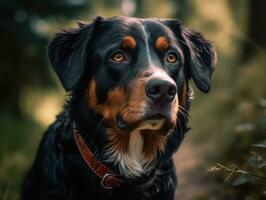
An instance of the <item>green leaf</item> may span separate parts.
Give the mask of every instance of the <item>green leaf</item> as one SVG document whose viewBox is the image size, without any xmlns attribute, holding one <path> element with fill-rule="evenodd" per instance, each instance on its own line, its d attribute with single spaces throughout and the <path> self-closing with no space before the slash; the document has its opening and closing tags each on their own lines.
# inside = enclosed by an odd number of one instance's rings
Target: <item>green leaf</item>
<svg viewBox="0 0 266 200">
<path fill-rule="evenodd" d="M 251 166 L 259 168 L 261 164 L 262 165 L 265 161 L 266 163 L 266 160 L 264 160 L 263 156 L 255 152 L 252 153 L 254 154 L 250 157 L 249 162 Z"/>
<path fill-rule="evenodd" d="M 249 174 L 241 174 L 232 184 L 234 185 L 232 186 L 237 186 L 247 183 L 252 183 L 254 184 L 256 180 L 257 179 L 253 176 Z"/>
<path fill-rule="evenodd" d="M 257 167 L 261 168 L 259 169 L 266 168 L 266 161 L 264 161 Z"/>
<path fill-rule="evenodd" d="M 255 147 L 260 148 L 265 148 L 266 150 L 266 144 L 254 144 L 251 146 Z"/>
</svg>

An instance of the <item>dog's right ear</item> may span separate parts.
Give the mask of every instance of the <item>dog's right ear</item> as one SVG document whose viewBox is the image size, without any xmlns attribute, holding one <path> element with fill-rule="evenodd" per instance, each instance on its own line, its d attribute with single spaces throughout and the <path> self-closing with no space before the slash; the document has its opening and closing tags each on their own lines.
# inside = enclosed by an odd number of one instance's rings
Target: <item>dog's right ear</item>
<svg viewBox="0 0 266 200">
<path fill-rule="evenodd" d="M 50 43 L 48 47 L 48 55 L 53 68 L 57 74 L 62 84 L 66 91 L 73 90 L 79 81 L 84 71 L 87 59 L 87 51 L 89 44 L 91 38 L 92 38 L 95 27 L 96 24 L 100 22 L 103 18 L 98 16 L 93 22 L 89 24 L 79 23 L 79 28 L 67 30 L 64 30 L 56 35 L 54 39 Z"/>
</svg>

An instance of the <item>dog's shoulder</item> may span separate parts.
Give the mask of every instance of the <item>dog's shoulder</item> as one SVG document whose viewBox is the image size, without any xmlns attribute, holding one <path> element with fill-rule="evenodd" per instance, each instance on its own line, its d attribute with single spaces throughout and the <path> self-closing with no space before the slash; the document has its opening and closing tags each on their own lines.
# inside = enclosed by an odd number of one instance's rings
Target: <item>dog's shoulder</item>
<svg viewBox="0 0 266 200">
<path fill-rule="evenodd" d="M 64 189 L 63 182 L 65 170 L 64 167 L 64 161 L 63 142 L 67 137 L 69 128 L 67 128 L 69 119 L 68 111 L 64 110 L 61 114 L 59 114 L 54 122 L 49 127 L 45 132 L 41 141 L 32 167 L 23 183 L 21 200 L 32 199 L 40 195 L 48 196 L 48 194 L 52 196 L 58 195 L 58 191 L 63 191 Z"/>
</svg>

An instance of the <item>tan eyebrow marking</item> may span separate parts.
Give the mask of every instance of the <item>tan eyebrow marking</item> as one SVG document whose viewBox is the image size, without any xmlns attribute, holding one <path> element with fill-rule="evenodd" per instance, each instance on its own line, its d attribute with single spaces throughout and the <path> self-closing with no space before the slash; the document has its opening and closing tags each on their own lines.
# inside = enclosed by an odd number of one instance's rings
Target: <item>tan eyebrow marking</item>
<svg viewBox="0 0 266 200">
<path fill-rule="evenodd" d="M 168 39 L 164 38 L 166 37 L 161 36 L 159 37 L 158 37 L 155 43 L 155 47 L 159 50 L 161 51 L 165 50 L 169 47 L 169 43 Z"/>
<path fill-rule="evenodd" d="M 127 49 L 132 49 L 136 48 L 136 40 L 131 36 L 125 36 L 122 41 L 121 47 Z"/>
</svg>

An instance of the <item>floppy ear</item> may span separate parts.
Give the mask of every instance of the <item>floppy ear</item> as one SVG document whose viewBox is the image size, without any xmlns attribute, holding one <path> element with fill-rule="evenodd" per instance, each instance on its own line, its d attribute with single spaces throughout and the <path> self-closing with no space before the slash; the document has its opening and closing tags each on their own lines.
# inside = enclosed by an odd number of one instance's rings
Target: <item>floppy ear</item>
<svg viewBox="0 0 266 200">
<path fill-rule="evenodd" d="M 216 63 L 216 53 L 214 48 L 211 43 L 207 40 L 199 33 L 191 30 L 187 28 L 181 27 L 181 34 L 183 37 L 185 45 L 188 50 L 186 57 L 188 57 L 189 69 L 190 74 L 195 83 L 200 90 L 206 93 L 210 90 L 212 81 L 212 74 L 214 70 L 214 66 Z"/>
<path fill-rule="evenodd" d="M 216 53 L 214 48 L 211 43 L 207 40 L 199 33 L 182 26 L 178 20 L 172 19 L 168 19 L 163 21 L 175 34 L 177 38 L 181 45 L 185 55 L 185 65 L 188 65 L 189 78 L 192 78 L 197 86 L 200 90 L 206 93 L 210 90 L 212 81 L 212 74 L 214 70 L 214 66 L 216 63 Z"/>
<path fill-rule="evenodd" d="M 79 23 L 79 28 L 75 29 L 68 30 L 64 30 L 56 35 L 54 39 L 50 43 L 48 47 L 48 54 L 50 61 L 62 84 L 66 91 L 73 90 L 80 79 L 84 71 L 86 63 L 87 57 L 87 51 L 90 40 L 93 34 L 95 24 L 100 18 L 99 16 L 95 21 L 90 24 L 85 24 Z"/>
</svg>

